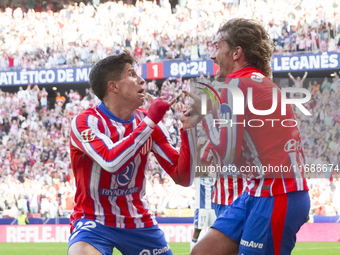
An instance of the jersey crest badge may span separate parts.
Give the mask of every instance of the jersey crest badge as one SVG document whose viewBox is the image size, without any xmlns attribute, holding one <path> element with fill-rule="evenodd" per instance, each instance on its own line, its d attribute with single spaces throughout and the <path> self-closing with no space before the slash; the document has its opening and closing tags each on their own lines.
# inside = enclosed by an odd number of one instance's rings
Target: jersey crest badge
<svg viewBox="0 0 340 255">
<path fill-rule="evenodd" d="M 94 140 L 95 139 L 95 135 L 92 129 L 87 129 L 83 131 L 82 130 L 81 135 L 83 142 L 90 142 Z"/>
</svg>

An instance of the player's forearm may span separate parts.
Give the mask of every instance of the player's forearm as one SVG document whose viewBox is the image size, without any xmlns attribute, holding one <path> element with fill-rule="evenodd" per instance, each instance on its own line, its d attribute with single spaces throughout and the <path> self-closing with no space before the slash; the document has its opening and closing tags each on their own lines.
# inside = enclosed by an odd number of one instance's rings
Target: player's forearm
<svg viewBox="0 0 340 255">
<path fill-rule="evenodd" d="M 195 129 L 189 129 L 185 131 L 181 129 L 181 140 L 182 142 L 179 155 L 176 163 L 168 168 L 167 172 L 176 184 L 187 187 L 192 185 L 195 174 L 195 168 L 197 164 L 196 131 Z"/>
</svg>

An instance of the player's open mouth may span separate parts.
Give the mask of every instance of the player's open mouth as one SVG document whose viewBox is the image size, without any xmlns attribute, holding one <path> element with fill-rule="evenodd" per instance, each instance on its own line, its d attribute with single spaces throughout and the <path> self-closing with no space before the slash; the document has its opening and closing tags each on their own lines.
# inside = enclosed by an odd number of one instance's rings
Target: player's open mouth
<svg viewBox="0 0 340 255">
<path fill-rule="evenodd" d="M 144 96 L 145 92 L 145 89 L 141 89 L 137 92 L 140 94 L 143 94 Z"/>
</svg>

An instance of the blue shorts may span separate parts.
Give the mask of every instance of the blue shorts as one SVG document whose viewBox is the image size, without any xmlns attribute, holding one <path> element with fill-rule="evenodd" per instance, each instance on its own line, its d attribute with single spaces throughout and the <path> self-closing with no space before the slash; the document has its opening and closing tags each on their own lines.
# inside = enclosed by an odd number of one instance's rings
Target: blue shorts
<svg viewBox="0 0 340 255">
<path fill-rule="evenodd" d="M 212 227 L 219 230 L 239 244 L 239 255 L 246 254 L 261 255 L 266 254 L 270 255 L 291 254 L 296 242 L 296 234 L 300 228 L 307 220 L 310 207 L 310 200 L 308 191 L 301 191 L 297 192 L 293 192 L 272 197 L 250 197 L 246 191 L 236 200 L 232 204 L 215 222 Z"/>
<path fill-rule="evenodd" d="M 85 219 L 77 220 L 74 225 L 75 227 L 69 239 L 68 247 L 77 242 L 81 241 L 89 243 L 91 245 L 104 255 L 112 255 L 113 249 L 116 248 L 124 255 L 151 255 L 155 254 L 166 255 L 171 255 L 173 254 L 165 239 L 163 231 L 156 225 L 148 228 L 130 229 L 126 229 L 106 226 L 92 220 Z"/>
<path fill-rule="evenodd" d="M 212 207 L 215 211 L 216 216 L 217 218 L 230 206 L 228 205 L 224 205 L 213 203 L 212 202 Z"/>
</svg>

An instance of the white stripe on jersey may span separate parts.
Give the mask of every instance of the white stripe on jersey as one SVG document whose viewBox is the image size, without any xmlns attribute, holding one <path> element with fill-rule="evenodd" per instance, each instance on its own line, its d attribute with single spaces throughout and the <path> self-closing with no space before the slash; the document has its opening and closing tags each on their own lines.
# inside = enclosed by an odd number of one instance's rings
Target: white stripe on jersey
<svg viewBox="0 0 340 255">
<path fill-rule="evenodd" d="M 137 127 L 137 123 L 136 119 L 133 119 L 132 124 L 132 131 L 134 131 Z"/>
<path fill-rule="evenodd" d="M 190 155 L 191 158 L 189 159 L 191 160 L 190 165 L 190 181 L 189 186 L 191 186 L 193 182 L 195 174 L 197 163 L 197 158 L 198 154 L 197 149 L 197 138 L 196 140 L 197 135 L 196 128 L 191 128 L 186 130 L 188 140 Z"/>
<path fill-rule="evenodd" d="M 234 125 L 236 126 L 230 127 L 231 139 L 231 148 L 229 152 L 228 150 L 229 157 L 229 159 L 228 163 L 231 164 L 233 163 L 235 159 L 235 155 L 237 144 L 237 133 L 238 129 L 237 125 L 241 125 L 239 124 Z M 233 123 L 237 123 L 238 119 L 238 115 L 236 115 L 232 114 L 232 121 Z M 233 96 L 231 94 L 229 90 L 228 91 L 228 97 L 232 100 L 233 100 Z M 233 105 L 233 104 L 234 103 L 230 104 Z"/>
<path fill-rule="evenodd" d="M 233 201 L 235 201 L 237 199 L 238 195 L 238 176 L 233 175 L 233 192 L 234 190 L 233 195 Z"/>
<path fill-rule="evenodd" d="M 253 189 L 255 185 L 255 180 L 254 179 L 252 180 L 251 178 L 247 178 L 247 182 L 246 189 L 247 187 L 250 192 L 251 190 L 252 189 Z"/>
<path fill-rule="evenodd" d="M 71 136 L 71 141 L 72 145 L 80 150 L 81 150 L 73 139 Z"/>
<path fill-rule="evenodd" d="M 237 129 L 237 128 L 236 124 L 233 128 L 231 125 L 227 125 L 226 127 L 227 137 L 226 136 L 227 141 L 225 142 L 227 142 L 225 150 L 225 154 L 223 157 L 223 162 L 226 164 L 232 164 L 233 162 L 233 158 L 231 154 L 233 146 L 233 136 L 232 136 L 234 132 L 233 130 Z M 229 106 L 231 106 L 233 102 L 233 98 L 231 93 L 227 89 L 227 101 Z M 232 116 L 226 116 L 226 119 L 230 119 L 231 117 L 233 124 L 235 120 L 234 116 L 237 116 L 233 114 L 232 114 Z"/>
<path fill-rule="evenodd" d="M 222 190 L 220 190 L 221 196 L 221 200 L 223 204 L 228 205 L 229 191 L 229 180 L 228 176 L 222 176 L 224 177 L 223 180 L 223 186 L 221 188 L 223 189 L 224 193 L 224 201 L 222 201 L 223 197 L 222 196 Z"/>
<path fill-rule="evenodd" d="M 109 196 L 108 199 L 109 200 L 111 205 L 111 209 L 112 213 L 116 216 L 116 227 L 120 228 L 125 227 L 124 223 L 125 215 L 124 217 L 121 213 L 121 210 L 117 204 L 117 202 L 116 202 L 118 197 L 116 196 Z M 119 186 L 117 182 L 117 179 L 118 175 L 116 175 L 112 174 L 111 176 L 110 189 L 117 189 Z M 123 227 L 122 225 L 123 223 Z"/>
<path fill-rule="evenodd" d="M 135 113 L 135 117 L 137 117 L 141 123 L 142 120 L 143 122 L 144 117 L 145 119 L 145 115 L 142 111 L 138 110 L 135 110 L 134 113 Z"/>
<path fill-rule="evenodd" d="M 138 213 L 137 209 L 133 203 L 133 198 L 132 194 L 128 194 L 130 195 L 125 196 L 129 213 L 131 217 L 134 217 L 134 222 L 136 226 L 136 228 L 143 228 L 144 226 L 144 224 L 141 219 L 143 216 L 143 215 Z M 135 187 L 136 183 L 136 177 L 141 164 L 141 157 L 139 153 L 135 158 L 134 163 L 135 167 L 133 171 L 134 171 L 132 178 L 129 184 L 128 183 L 128 188 L 132 188 Z"/>
<path fill-rule="evenodd" d="M 301 189 L 298 190 L 304 190 L 303 179 L 300 169 L 299 168 L 299 172 L 298 170 L 295 176 L 299 179 L 297 180 L 299 183 L 299 185 L 298 185 Z M 299 158 L 300 164 L 298 164 L 303 166 L 303 172 L 305 168 L 305 162 L 303 158 L 301 153 L 299 153 Z"/>
<path fill-rule="evenodd" d="M 107 127 L 106 123 L 104 122 L 105 135 L 100 132 L 98 126 L 99 122 L 98 118 L 97 118 L 92 115 L 88 115 L 87 122 L 89 127 L 91 127 L 95 133 L 95 135 L 103 141 L 110 151 L 114 146 L 114 145 L 109 137 L 111 137 Z M 95 128 L 92 128 L 93 127 Z"/>
<path fill-rule="evenodd" d="M 90 195 L 94 201 L 94 207 L 95 221 L 96 221 L 104 225 L 105 223 L 105 219 L 104 210 L 102 206 L 101 207 L 99 192 L 98 187 L 100 187 L 100 186 L 101 166 L 97 163 L 93 161 L 92 167 L 91 170 L 90 183 L 89 187 L 90 191 Z"/>
<path fill-rule="evenodd" d="M 297 187 L 297 189 L 298 191 L 303 190 L 303 179 L 300 170 L 299 165 L 300 165 L 297 161 L 297 157 L 296 152 L 292 152 L 288 154 L 289 156 L 290 161 L 292 166 L 292 169 L 294 174 Z M 302 162 L 300 163 L 303 163 L 303 159 Z M 295 168 L 295 172 L 294 170 Z M 302 159 L 302 156 L 301 157 Z M 301 162 L 301 159 L 300 160 Z"/>
<path fill-rule="evenodd" d="M 217 204 L 221 204 L 222 203 L 221 192 L 221 185 L 220 176 L 218 173 L 218 177 L 216 181 L 217 181 L 217 185 L 216 189 L 215 194 L 217 194 Z"/>
<path fill-rule="evenodd" d="M 218 174 L 218 177 L 216 181 L 216 184 L 214 192 L 214 197 L 213 202 L 219 204 L 223 204 L 228 205 L 230 204 L 229 200 L 231 197 L 233 202 L 234 201 L 238 198 L 239 194 L 239 189 L 238 185 L 239 175 L 234 174 L 230 175 L 222 174 Z M 246 178 L 243 174 L 242 176 L 243 186 L 242 193 L 245 189 L 246 185 Z M 222 200 L 222 188 L 223 192 L 225 197 L 223 202 Z M 228 188 L 231 181 L 232 186 L 232 190 Z M 221 178 L 223 178 L 223 187 L 221 187 Z"/>
<path fill-rule="evenodd" d="M 105 132 L 104 131 L 105 135 L 107 135 L 109 137 L 111 137 L 111 133 L 107 125 L 105 120 L 101 114 L 97 111 L 97 107 L 94 108 L 96 109 L 94 109 L 97 115 L 101 118 L 104 128 Z"/>
<path fill-rule="evenodd" d="M 285 181 L 284 176 L 282 171 L 281 173 L 282 183 L 284 187 L 284 192 L 287 193 L 287 190 Z M 271 190 L 269 191 L 271 191 L 270 195 L 273 196 L 272 188 L 271 186 Z M 272 180 L 275 181 L 275 180 L 276 179 Z"/>
<path fill-rule="evenodd" d="M 116 130 L 119 135 L 119 139 L 118 139 L 119 141 L 124 140 L 124 136 L 126 129 L 124 125 L 124 124 L 121 123 L 113 120 L 110 120 L 112 125 L 116 128 Z"/>
<path fill-rule="evenodd" d="M 139 193 L 139 198 L 143 206 L 148 212 L 152 220 L 154 225 L 156 225 L 158 224 L 153 213 L 150 209 L 149 204 L 145 199 L 144 197 L 146 193 L 146 181 L 145 174 L 143 178 L 143 183 L 141 191 Z M 147 165 L 146 167 L 148 161 L 146 161 L 145 168 L 143 169 L 147 169 Z"/>
<path fill-rule="evenodd" d="M 264 177 L 262 177 L 261 179 L 260 177 L 260 182 L 257 189 L 256 188 L 255 197 L 260 197 L 261 195 L 262 189 L 264 182 Z"/>
</svg>

